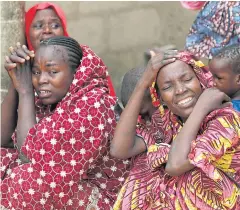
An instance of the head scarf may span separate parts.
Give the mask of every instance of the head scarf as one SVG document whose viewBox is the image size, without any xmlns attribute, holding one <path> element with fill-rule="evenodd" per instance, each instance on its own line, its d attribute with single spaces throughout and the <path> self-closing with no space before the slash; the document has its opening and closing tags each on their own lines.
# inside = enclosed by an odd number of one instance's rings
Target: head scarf
<svg viewBox="0 0 240 210">
<path fill-rule="evenodd" d="M 153 101 L 154 105 L 158 104 L 159 108 L 159 110 L 154 113 L 153 118 L 153 122 L 154 126 L 158 128 L 163 135 L 164 137 L 162 140 L 166 143 L 170 143 L 172 139 L 173 135 L 175 135 L 176 134 L 178 129 L 180 128 L 181 124 L 178 118 L 179 117 L 175 115 L 168 109 L 160 110 L 164 108 L 161 104 L 159 99 L 155 99 L 157 98 L 151 94 Z M 197 77 L 200 83 L 203 90 L 205 89 L 213 86 L 212 74 L 205 68 L 203 63 L 200 61 L 195 60 L 195 57 L 191 54 L 189 52 L 183 51 L 184 52 L 179 52 L 179 56 L 177 59 L 184 62 L 189 65 L 191 66 Z M 153 84 L 155 87 L 155 82 Z M 164 111 L 164 113 L 160 112 Z"/>
<path fill-rule="evenodd" d="M 67 30 L 67 26 L 66 19 L 65 15 L 62 9 L 58 6 L 52 3 L 46 2 L 42 3 L 37 4 L 29 9 L 26 13 L 25 16 L 25 31 L 28 47 L 30 50 L 34 50 L 30 41 L 29 34 L 30 28 L 33 20 L 35 16 L 37 11 L 42 10 L 49 8 L 51 8 L 55 11 L 62 23 L 63 30 L 64 32 L 64 36 L 68 36 Z"/>
<path fill-rule="evenodd" d="M 28 10 L 25 15 L 25 30 L 26 38 L 29 50 L 34 50 L 30 41 L 30 38 L 29 33 L 32 22 L 35 16 L 37 11 L 42 10 L 49 8 L 52 8 L 56 13 L 60 19 L 61 20 L 64 33 L 64 36 L 69 36 L 67 30 L 67 23 L 65 15 L 62 9 L 58 6 L 52 3 L 47 2 L 45 3 L 41 3 L 37 4 Z M 107 71 L 107 76 L 108 84 L 110 95 L 115 97 L 116 95 L 112 81 L 110 76 Z"/>
<path fill-rule="evenodd" d="M 116 103 L 116 98 L 110 96 L 108 92 L 106 74 L 106 67 L 101 59 L 87 46 L 81 45 L 83 56 L 81 63 L 76 72 L 69 90 L 65 97 L 59 102 L 53 112 L 50 111 L 50 106 L 44 106 L 38 98 L 36 100 L 36 114 L 38 123 L 30 130 L 22 147 L 22 151 L 32 163 L 34 168 L 42 179 L 45 187 L 41 189 L 42 193 L 49 193 L 50 197 L 46 198 L 46 204 L 53 203 L 55 207 L 64 206 L 66 203 L 74 194 L 78 189 L 78 182 L 85 177 L 88 170 L 104 155 L 106 146 L 113 134 L 113 131 L 116 124 L 114 111 L 114 107 Z M 59 197 L 55 190 L 65 193 L 63 197 Z M 72 184 L 68 185 L 71 180 Z M 87 160 L 92 159 L 92 162 Z"/>
<path fill-rule="evenodd" d="M 206 3 L 197 16 L 194 22 L 186 39 L 186 43 L 185 48 L 196 56 L 200 57 L 204 57 L 210 59 L 217 54 L 223 47 L 228 46 L 235 44 L 240 43 L 240 1 L 210 1 Z"/>
</svg>

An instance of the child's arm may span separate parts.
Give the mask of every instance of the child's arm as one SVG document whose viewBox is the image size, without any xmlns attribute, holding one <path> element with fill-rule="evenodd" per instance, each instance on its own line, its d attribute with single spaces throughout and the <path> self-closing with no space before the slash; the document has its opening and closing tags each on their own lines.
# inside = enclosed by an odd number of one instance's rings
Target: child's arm
<svg viewBox="0 0 240 210">
<path fill-rule="evenodd" d="M 195 167 L 190 163 L 188 157 L 191 147 L 191 142 L 196 138 L 201 124 L 204 119 L 207 115 L 207 114 L 216 109 L 223 107 L 223 101 L 230 101 L 230 98 L 222 92 L 214 88 L 212 88 L 204 91 L 198 100 L 192 112 L 188 118 L 186 122 L 181 131 L 173 142 L 171 148 L 169 155 L 168 161 L 166 167 L 166 171 L 169 175 L 174 176 L 178 176 L 190 170 Z"/>
</svg>

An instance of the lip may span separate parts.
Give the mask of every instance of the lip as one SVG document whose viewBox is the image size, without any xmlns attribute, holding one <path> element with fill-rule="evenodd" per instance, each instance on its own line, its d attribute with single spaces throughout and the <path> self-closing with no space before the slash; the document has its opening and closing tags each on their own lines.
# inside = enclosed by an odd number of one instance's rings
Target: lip
<svg viewBox="0 0 240 210">
<path fill-rule="evenodd" d="M 54 36 L 45 36 L 40 38 L 40 43 L 42 41 L 50 38 Z"/>
<path fill-rule="evenodd" d="M 51 91 L 47 90 L 41 90 L 37 91 L 37 92 L 40 99 L 47 98 L 51 97 L 52 94 Z"/>
<path fill-rule="evenodd" d="M 193 96 L 190 96 L 186 97 L 184 99 L 178 100 L 179 101 L 175 103 L 178 107 L 183 108 L 188 108 L 193 106 L 194 104 L 195 106 L 195 99 L 194 101 L 195 97 Z M 179 104 L 181 102 L 185 100 L 188 100 L 186 99 L 191 99 L 183 103 Z"/>
</svg>

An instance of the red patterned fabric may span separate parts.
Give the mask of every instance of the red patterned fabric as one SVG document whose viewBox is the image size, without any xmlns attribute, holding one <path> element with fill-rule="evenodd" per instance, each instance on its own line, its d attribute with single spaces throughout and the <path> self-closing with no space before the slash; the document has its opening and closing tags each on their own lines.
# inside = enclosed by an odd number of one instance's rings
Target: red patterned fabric
<svg viewBox="0 0 240 210">
<path fill-rule="evenodd" d="M 40 3 L 35 5 L 26 12 L 25 17 L 25 31 L 27 43 L 30 50 L 34 50 L 30 41 L 29 34 L 30 28 L 33 20 L 37 11 L 42 10 L 49 8 L 51 8 L 55 11 L 62 23 L 63 30 L 64 32 L 64 36 L 69 36 L 67 30 L 67 21 L 64 13 L 62 9 L 58 6 L 52 3 L 48 2 L 43 2 L 45 3 Z M 107 72 L 108 88 L 109 86 L 110 95 L 112 96 L 116 96 L 116 95 L 112 81 L 110 75 L 109 76 Z"/>
<path fill-rule="evenodd" d="M 240 182 L 240 115 L 231 108 L 224 108 L 212 112 L 205 118 L 200 128 L 197 138 L 192 141 L 191 150 L 189 156 L 189 161 L 197 167 L 177 177 L 172 177 L 165 173 L 165 165 L 168 159 L 168 152 L 170 151 L 171 143 L 176 137 L 181 130 L 182 124 L 175 115 L 168 110 L 165 110 L 164 118 L 161 118 L 158 109 L 154 114 L 152 118 L 152 127 L 138 129 L 138 135 L 142 136 L 147 146 L 147 152 L 136 158 L 130 173 L 123 186 L 114 205 L 114 210 L 122 209 L 127 210 L 134 210 L 138 209 L 145 210 L 151 209 L 152 210 L 190 210 L 194 209 L 198 210 L 202 209 L 207 210 L 219 209 L 224 210 L 236 210 L 240 209 L 240 190 L 238 186 Z M 181 53 L 180 59 L 193 67 L 203 89 L 212 86 L 212 81 L 210 74 L 195 61 L 189 53 Z"/>
<path fill-rule="evenodd" d="M 116 99 L 108 94 L 106 75 L 106 67 L 102 61 L 91 49 L 86 46 L 81 46 L 83 53 L 81 64 L 77 70 L 69 90 L 63 100 L 59 102 L 55 110 L 52 113 L 49 106 L 42 105 L 40 100 L 36 97 L 37 123 L 34 127 L 30 129 L 21 151 L 30 161 L 31 163 L 21 164 L 16 151 L 9 150 L 5 157 L 1 157 L 3 180 L 1 184 L 2 200 L 2 205 L 7 208 L 22 209 L 84 209 L 92 207 L 96 209 L 110 209 L 112 205 L 128 171 L 128 161 L 118 160 L 110 157 L 109 150 L 110 143 L 116 124 L 114 109 L 116 103 Z M 9 165 L 8 159 L 3 159 L 11 156 L 12 153 L 12 158 Z M 1 149 L 2 154 L 6 153 L 6 149 Z"/>
</svg>

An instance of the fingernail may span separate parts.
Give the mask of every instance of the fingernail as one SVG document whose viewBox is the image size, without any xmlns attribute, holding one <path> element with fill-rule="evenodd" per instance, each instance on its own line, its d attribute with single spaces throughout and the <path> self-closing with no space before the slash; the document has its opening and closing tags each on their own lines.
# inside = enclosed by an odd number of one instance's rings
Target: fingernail
<svg viewBox="0 0 240 210">
<path fill-rule="evenodd" d="M 26 45 L 22 45 L 23 48 L 27 48 Z"/>
<path fill-rule="evenodd" d="M 26 60 L 29 60 L 31 58 L 28 56 L 26 56 Z"/>
<path fill-rule="evenodd" d="M 21 62 L 25 62 L 25 59 L 21 59 Z"/>
</svg>

